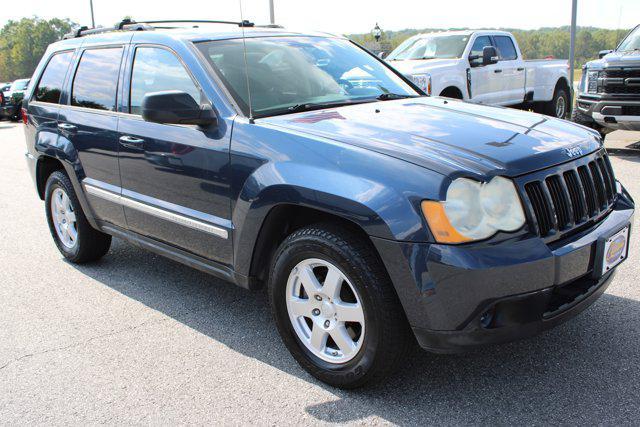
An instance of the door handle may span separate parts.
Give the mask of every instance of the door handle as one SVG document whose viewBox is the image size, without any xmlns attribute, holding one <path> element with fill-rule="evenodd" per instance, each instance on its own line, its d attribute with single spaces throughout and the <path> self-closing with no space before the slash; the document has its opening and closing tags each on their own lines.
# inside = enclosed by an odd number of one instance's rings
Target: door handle
<svg viewBox="0 0 640 427">
<path fill-rule="evenodd" d="M 119 141 L 121 145 L 126 147 L 140 150 L 143 149 L 144 139 L 137 138 L 130 136 L 125 136 L 127 135 L 119 137 Z"/>
<path fill-rule="evenodd" d="M 494 73 L 502 73 L 503 70 L 501 69 L 496 69 L 495 68 Z"/>
<path fill-rule="evenodd" d="M 518 66 L 517 71 L 524 71 L 524 67 L 519 67 Z"/>
<path fill-rule="evenodd" d="M 77 129 L 78 128 L 74 125 L 67 123 L 59 123 L 58 125 L 58 129 L 65 132 L 72 133 L 70 132 L 75 132 Z"/>
</svg>

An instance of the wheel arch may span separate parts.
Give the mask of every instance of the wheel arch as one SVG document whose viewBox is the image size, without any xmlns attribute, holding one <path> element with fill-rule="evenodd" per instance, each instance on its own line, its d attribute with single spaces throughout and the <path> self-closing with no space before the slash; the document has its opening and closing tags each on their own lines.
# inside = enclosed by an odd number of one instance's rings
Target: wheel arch
<svg viewBox="0 0 640 427">
<path fill-rule="evenodd" d="M 43 155 L 38 158 L 36 165 L 36 186 L 38 194 L 41 200 L 45 200 L 45 189 L 47 181 L 51 174 L 56 171 L 61 170 L 66 172 L 63 163 L 58 158 L 46 155 Z"/>
<path fill-rule="evenodd" d="M 458 87 L 454 85 L 449 85 L 444 89 L 440 92 L 439 96 L 442 96 L 461 100 L 464 99 L 464 95 L 462 90 Z"/>
</svg>

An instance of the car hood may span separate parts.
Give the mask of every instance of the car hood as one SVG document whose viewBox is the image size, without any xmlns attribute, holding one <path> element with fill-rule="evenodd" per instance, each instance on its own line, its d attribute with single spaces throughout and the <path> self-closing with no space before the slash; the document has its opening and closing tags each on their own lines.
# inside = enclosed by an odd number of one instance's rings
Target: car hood
<svg viewBox="0 0 640 427">
<path fill-rule="evenodd" d="M 600 148 L 600 140 L 593 131 L 572 123 L 532 113 L 496 107 L 483 106 L 439 98 L 420 97 L 407 99 L 354 105 L 310 112 L 291 114 L 260 119 L 256 122 L 334 140 L 367 149 L 422 166 L 449 176 L 463 174 L 483 176 L 495 175 L 516 176 L 569 161 L 580 154 L 585 155 Z"/>
<path fill-rule="evenodd" d="M 615 51 L 608 54 L 601 59 L 588 62 L 587 65 L 588 68 L 595 68 L 611 66 L 620 66 L 625 67 L 634 66 L 640 66 L 640 51 Z"/>
<path fill-rule="evenodd" d="M 410 75 L 424 73 L 431 73 L 454 68 L 460 59 L 431 59 L 429 60 L 402 60 L 394 61 L 392 60 L 388 61 L 389 64 L 405 75 Z"/>
</svg>

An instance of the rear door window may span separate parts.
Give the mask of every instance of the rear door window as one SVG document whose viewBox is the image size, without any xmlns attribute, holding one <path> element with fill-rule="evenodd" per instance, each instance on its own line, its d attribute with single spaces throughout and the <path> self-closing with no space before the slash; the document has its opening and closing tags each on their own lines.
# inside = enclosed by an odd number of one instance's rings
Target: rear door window
<svg viewBox="0 0 640 427">
<path fill-rule="evenodd" d="M 137 47 L 135 55 L 131 80 L 130 113 L 140 115 L 142 100 L 147 93 L 172 90 L 182 91 L 192 96 L 197 103 L 202 103 L 200 91 L 178 58 L 171 52 L 163 48 L 149 47 Z"/>
<path fill-rule="evenodd" d="M 75 106 L 108 111 L 115 111 L 116 103 L 116 95 L 119 71 L 123 48 L 119 47 L 117 48 L 109 48 L 91 49 L 84 51 L 77 69 L 74 80 L 72 89 L 71 104 Z"/>
<path fill-rule="evenodd" d="M 513 42 L 510 37 L 506 36 L 496 36 L 494 37 L 500 60 L 513 60 L 517 59 L 517 53 Z"/>
<path fill-rule="evenodd" d="M 35 93 L 35 100 L 41 102 L 52 103 L 56 104 L 59 103 L 65 76 L 73 56 L 73 51 L 58 53 L 52 56 L 43 73 Z"/>
</svg>

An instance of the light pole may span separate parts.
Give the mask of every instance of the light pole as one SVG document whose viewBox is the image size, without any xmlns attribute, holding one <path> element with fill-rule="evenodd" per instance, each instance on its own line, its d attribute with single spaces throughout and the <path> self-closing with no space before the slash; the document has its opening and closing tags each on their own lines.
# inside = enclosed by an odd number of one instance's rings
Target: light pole
<svg viewBox="0 0 640 427">
<path fill-rule="evenodd" d="M 377 22 L 373 30 L 372 31 L 374 37 L 377 43 L 380 39 L 382 35 L 382 31 L 378 24 Z"/>
<path fill-rule="evenodd" d="M 274 4 L 274 0 L 269 0 L 270 16 L 270 24 L 275 25 L 275 21 Z"/>
<path fill-rule="evenodd" d="M 572 0 L 571 30 L 570 31 L 570 51 L 569 55 L 570 79 L 571 92 L 573 95 L 574 75 L 575 46 L 576 31 L 577 11 L 577 0 Z"/>
<path fill-rule="evenodd" d="M 89 0 L 90 6 L 91 18 L 92 28 L 95 28 L 94 9 L 93 8 L 93 0 Z"/>
</svg>

